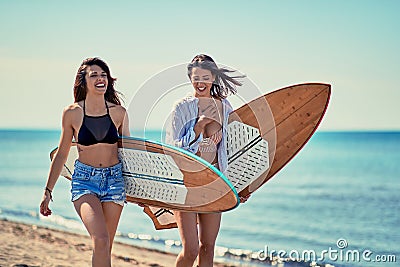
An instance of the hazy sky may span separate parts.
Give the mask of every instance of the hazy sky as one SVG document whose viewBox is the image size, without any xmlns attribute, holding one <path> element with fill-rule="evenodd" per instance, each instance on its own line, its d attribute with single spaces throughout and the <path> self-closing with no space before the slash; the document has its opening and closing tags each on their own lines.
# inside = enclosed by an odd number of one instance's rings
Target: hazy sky
<svg viewBox="0 0 400 267">
<path fill-rule="evenodd" d="M 84 58 L 98 56 L 108 63 L 114 76 L 118 78 L 117 89 L 124 93 L 126 106 L 138 90 L 147 80 L 164 69 L 190 61 L 195 54 L 204 53 L 212 55 L 217 62 L 237 69 L 246 74 L 264 93 L 290 85 L 305 82 L 322 82 L 332 84 L 332 96 L 329 108 L 320 129 L 327 130 L 400 130 L 400 87 L 400 1 L 395 0 L 357 1 L 346 0 L 246 1 L 25 1 L 12 1 L 0 0 L 0 90 L 3 102 L 0 106 L 0 128 L 59 128 L 62 108 L 73 102 L 72 87 L 76 71 Z M 163 123 L 155 119 L 152 123 L 156 127 Z M 171 105 L 165 105 L 166 113 Z"/>
</svg>

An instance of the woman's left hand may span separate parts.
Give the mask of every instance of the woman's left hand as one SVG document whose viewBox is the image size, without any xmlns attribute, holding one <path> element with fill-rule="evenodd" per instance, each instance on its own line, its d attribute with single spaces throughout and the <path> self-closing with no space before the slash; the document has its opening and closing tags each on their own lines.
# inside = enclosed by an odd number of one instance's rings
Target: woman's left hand
<svg viewBox="0 0 400 267">
<path fill-rule="evenodd" d="M 240 200 L 240 203 L 244 203 L 250 198 L 251 194 L 246 195 L 248 196 L 239 196 Z"/>
<path fill-rule="evenodd" d="M 44 193 L 43 198 L 40 205 L 40 213 L 44 216 L 48 216 L 52 214 L 52 212 L 50 208 L 49 207 L 49 203 L 52 197 L 45 192 L 45 195 Z"/>
</svg>

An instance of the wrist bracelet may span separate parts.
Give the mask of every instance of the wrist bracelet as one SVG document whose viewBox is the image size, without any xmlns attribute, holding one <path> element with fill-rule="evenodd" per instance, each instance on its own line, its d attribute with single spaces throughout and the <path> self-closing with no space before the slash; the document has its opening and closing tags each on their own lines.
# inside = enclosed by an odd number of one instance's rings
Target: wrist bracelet
<svg viewBox="0 0 400 267">
<path fill-rule="evenodd" d="M 48 191 L 50 195 L 50 199 L 53 203 L 52 193 L 52 190 L 47 187 L 46 186 L 45 191 Z"/>
</svg>

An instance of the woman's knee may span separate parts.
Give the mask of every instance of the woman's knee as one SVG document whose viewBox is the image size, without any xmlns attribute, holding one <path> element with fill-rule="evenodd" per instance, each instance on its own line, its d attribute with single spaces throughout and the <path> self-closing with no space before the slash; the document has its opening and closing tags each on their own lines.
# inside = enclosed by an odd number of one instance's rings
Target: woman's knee
<svg viewBox="0 0 400 267">
<path fill-rule="evenodd" d="M 209 253 L 213 254 L 214 252 L 215 246 L 215 242 L 200 242 L 200 251 L 204 253 Z"/>
<path fill-rule="evenodd" d="M 187 259 L 193 261 L 196 259 L 199 253 L 199 247 L 197 246 L 190 246 L 192 247 L 187 247 L 183 248 L 183 256 Z"/>
<path fill-rule="evenodd" d="M 96 250 L 109 250 L 110 246 L 110 240 L 108 235 L 104 234 L 105 235 L 97 235 L 92 237 L 93 242 Z"/>
</svg>

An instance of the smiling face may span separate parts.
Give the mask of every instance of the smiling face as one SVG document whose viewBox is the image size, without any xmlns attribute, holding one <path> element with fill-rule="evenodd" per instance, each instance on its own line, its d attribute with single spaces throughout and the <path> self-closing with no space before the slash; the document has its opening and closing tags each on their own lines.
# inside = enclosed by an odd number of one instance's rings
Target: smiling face
<svg viewBox="0 0 400 267">
<path fill-rule="evenodd" d="M 97 65 L 91 65 L 87 67 L 85 79 L 86 79 L 87 94 L 103 94 L 106 92 L 108 83 L 107 74 L 104 70 L 103 70 Z"/>
<path fill-rule="evenodd" d="M 192 69 L 191 78 L 190 76 L 191 80 L 193 86 L 195 90 L 195 97 L 211 97 L 211 91 L 212 83 L 214 82 L 215 78 L 215 77 L 210 70 L 209 70 L 196 67 Z"/>
</svg>

